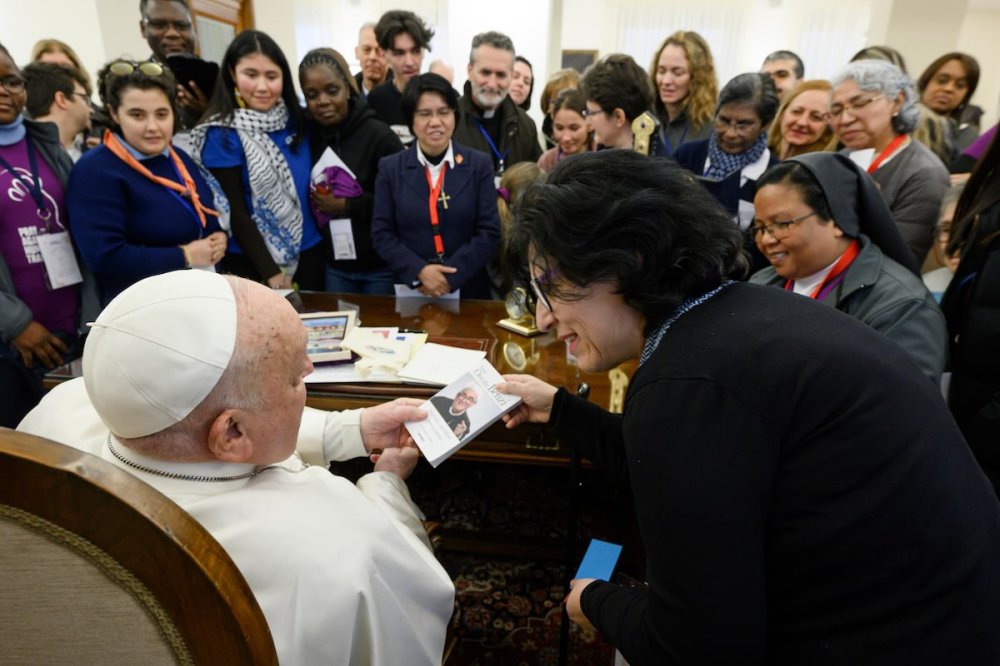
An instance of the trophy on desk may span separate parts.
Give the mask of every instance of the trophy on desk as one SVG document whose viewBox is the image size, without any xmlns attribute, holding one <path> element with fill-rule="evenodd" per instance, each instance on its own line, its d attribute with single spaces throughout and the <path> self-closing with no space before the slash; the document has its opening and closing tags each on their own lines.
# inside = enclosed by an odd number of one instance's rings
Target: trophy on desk
<svg viewBox="0 0 1000 666">
<path fill-rule="evenodd" d="M 505 308 L 509 317 L 499 320 L 496 324 L 505 329 L 526 337 L 534 337 L 544 333 L 537 328 L 532 306 L 529 300 L 527 290 L 522 287 L 515 287 L 508 295 L 505 300 Z"/>
</svg>

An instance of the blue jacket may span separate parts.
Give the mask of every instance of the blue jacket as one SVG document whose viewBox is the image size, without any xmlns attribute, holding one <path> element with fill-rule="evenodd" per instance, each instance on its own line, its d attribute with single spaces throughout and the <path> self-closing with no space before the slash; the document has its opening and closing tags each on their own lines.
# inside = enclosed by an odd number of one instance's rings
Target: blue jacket
<svg viewBox="0 0 1000 666">
<path fill-rule="evenodd" d="M 136 172 L 102 145 L 85 153 L 72 170 L 68 184 L 67 203 L 72 235 L 86 264 L 95 275 L 99 284 L 102 305 L 132 284 L 146 277 L 185 268 L 185 257 L 179 246 L 221 230 L 216 217 L 206 215 L 207 226 L 203 229 L 193 209 L 175 193 Z M 210 209 L 215 207 L 213 193 L 189 155 L 175 148 L 195 182 L 201 202 Z M 168 156 L 159 156 L 141 161 L 154 175 L 178 180 Z"/>
<path fill-rule="evenodd" d="M 438 211 L 444 247 L 444 264 L 459 269 L 447 277 L 451 290 L 460 289 L 463 298 L 489 298 L 490 289 L 486 268 L 500 241 L 500 228 L 492 163 L 488 155 L 452 142 L 456 165 L 444 177 L 443 192 L 449 197 L 446 210 L 439 202 Z M 420 270 L 436 257 L 428 203 L 430 191 L 425 170 L 418 161 L 415 146 L 380 160 L 375 189 L 375 202 L 372 223 L 372 239 L 375 249 L 389 265 L 398 282 L 409 285 L 415 281 Z"/>
</svg>

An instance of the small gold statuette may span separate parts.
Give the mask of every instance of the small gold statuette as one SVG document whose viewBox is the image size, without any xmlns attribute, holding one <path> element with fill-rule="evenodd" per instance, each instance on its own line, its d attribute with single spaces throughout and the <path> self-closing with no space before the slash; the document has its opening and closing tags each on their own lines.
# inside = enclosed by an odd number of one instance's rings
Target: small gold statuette
<svg viewBox="0 0 1000 666">
<path fill-rule="evenodd" d="M 656 130 L 658 124 L 657 120 L 650 112 L 646 111 L 634 119 L 631 124 L 631 128 L 633 133 L 633 146 L 636 151 L 644 155 L 649 155 L 650 151 L 650 139 Z"/>
<path fill-rule="evenodd" d="M 497 323 L 500 327 L 526 337 L 533 337 L 544 333 L 538 329 L 528 301 L 526 289 L 516 286 L 505 299 L 505 306 L 508 316 Z"/>
</svg>

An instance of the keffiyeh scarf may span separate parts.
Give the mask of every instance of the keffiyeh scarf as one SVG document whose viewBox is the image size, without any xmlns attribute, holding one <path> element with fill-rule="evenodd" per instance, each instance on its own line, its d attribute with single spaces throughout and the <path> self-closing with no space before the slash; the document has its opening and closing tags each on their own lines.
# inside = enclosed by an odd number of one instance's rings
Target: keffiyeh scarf
<svg viewBox="0 0 1000 666">
<path fill-rule="evenodd" d="M 718 144 L 716 135 L 713 131 L 709 138 L 708 155 L 710 165 L 703 175 L 714 180 L 722 180 L 734 172 L 739 171 L 760 159 L 767 147 L 767 133 L 762 131 L 757 140 L 748 150 L 738 154 L 731 154 L 723 151 Z"/>
<path fill-rule="evenodd" d="M 257 226 L 273 259 L 288 273 L 293 274 L 298 261 L 303 231 L 302 210 L 294 181 L 287 161 L 268 133 L 285 129 L 289 119 L 289 113 L 284 101 L 265 113 L 248 109 L 236 109 L 229 120 L 214 118 L 192 130 L 191 135 L 194 156 L 200 162 L 208 127 L 221 127 L 235 129 L 239 137 L 246 159 L 250 188 L 251 216 Z"/>
</svg>

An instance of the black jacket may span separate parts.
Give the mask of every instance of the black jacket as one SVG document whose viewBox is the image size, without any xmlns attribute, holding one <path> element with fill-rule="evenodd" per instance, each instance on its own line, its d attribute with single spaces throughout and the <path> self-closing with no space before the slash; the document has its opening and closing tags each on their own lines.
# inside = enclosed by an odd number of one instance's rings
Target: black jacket
<svg viewBox="0 0 1000 666">
<path fill-rule="evenodd" d="M 980 214 L 976 228 L 964 245 L 960 264 L 940 305 L 946 317 L 951 345 L 952 380 L 950 386 L 949 403 L 956 420 L 983 469 L 993 482 L 995 488 L 1000 492 L 1000 352 L 996 343 L 1000 338 L 1000 236 L 989 237 L 1000 232 L 1000 203 L 995 203 Z"/>
<path fill-rule="evenodd" d="M 995 628 L 1000 606 L 1000 507 L 935 387 L 898 346 L 863 324 L 812 300 L 776 289 L 737 283 L 679 318 L 629 384 L 623 415 L 613 415 L 562 390 L 557 394 L 551 420 L 561 441 L 571 442 L 600 467 L 628 475 L 647 556 L 647 587 L 630 588 L 597 581 L 582 594 L 582 611 L 633 666 L 679 664 L 899 665 L 1000 663 L 1000 637 Z"/>
<path fill-rule="evenodd" d="M 348 199 L 347 210 L 351 220 L 357 256 L 357 260 L 333 260 L 329 226 L 323 229 L 325 255 L 328 263 L 342 271 L 367 271 L 385 269 L 386 265 L 373 248 L 371 240 L 371 223 L 373 208 L 376 175 L 381 158 L 403 150 L 403 146 L 394 132 L 384 123 L 376 119 L 374 111 L 359 97 L 351 96 L 349 116 L 341 125 L 333 128 L 324 128 L 313 123 L 310 127 L 310 149 L 314 164 L 326 148 L 330 147 L 353 172 L 364 192 L 360 197 Z"/>
<path fill-rule="evenodd" d="M 542 153 L 534 121 L 507 96 L 499 107 L 501 134 L 498 149 L 501 155 L 506 154 L 504 161 L 505 168 L 524 161 L 536 162 Z M 471 95 L 471 83 L 467 81 L 462 96 L 459 101 L 459 115 L 453 137 L 455 141 L 491 156 L 495 171 L 499 170 L 497 157 L 477 123 L 482 117 L 482 112 L 474 105 Z"/>
</svg>

